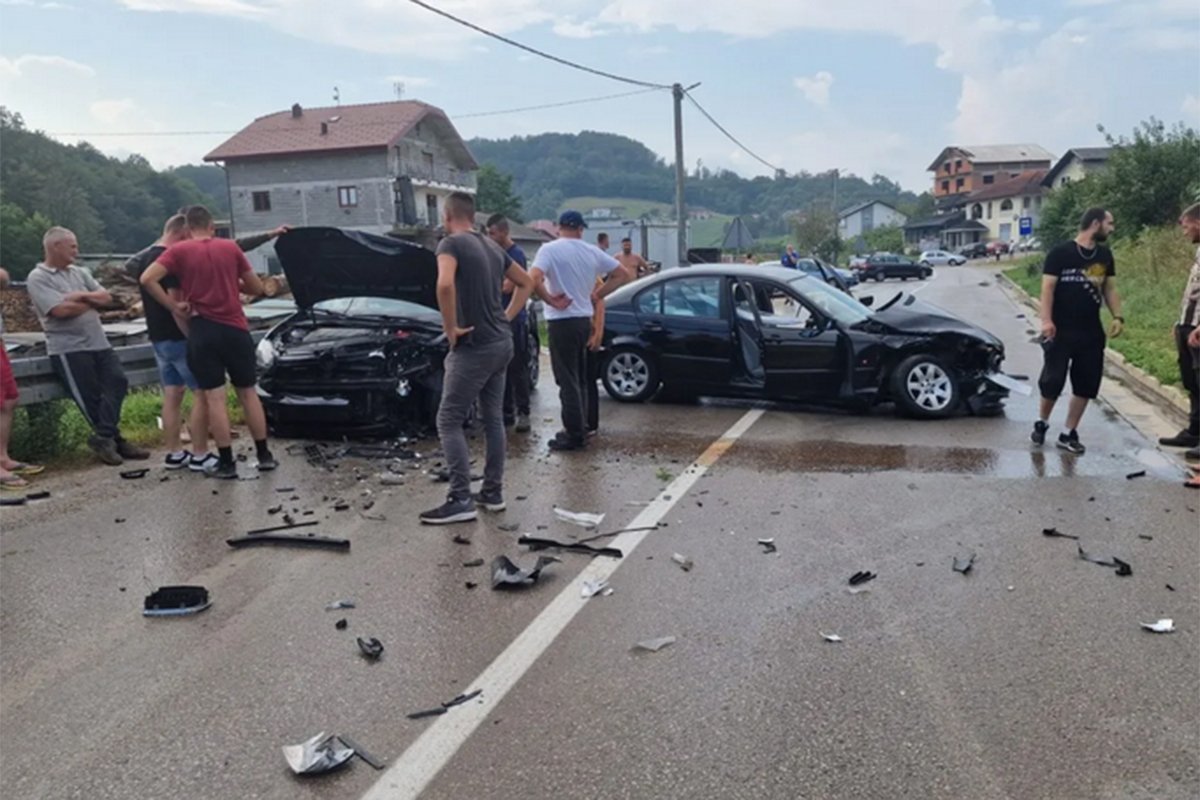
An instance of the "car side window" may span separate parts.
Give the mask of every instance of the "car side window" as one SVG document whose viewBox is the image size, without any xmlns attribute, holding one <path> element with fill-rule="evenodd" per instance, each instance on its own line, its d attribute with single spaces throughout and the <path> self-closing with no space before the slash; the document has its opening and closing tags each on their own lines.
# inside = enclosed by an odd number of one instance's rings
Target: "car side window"
<svg viewBox="0 0 1200 800">
<path fill-rule="evenodd" d="M 751 285 L 762 324 L 765 328 L 776 327 L 784 327 L 790 329 L 819 329 L 822 324 L 821 319 L 800 299 L 776 284 L 754 281 Z M 744 303 L 739 305 L 739 313 L 749 316 L 753 313 Z"/>
<path fill-rule="evenodd" d="M 714 319 L 720 319 L 720 296 L 722 280 L 719 276 L 681 278 L 669 281 L 662 286 L 662 313 L 666 316 Z"/>
<path fill-rule="evenodd" d="M 651 315 L 655 316 L 661 314 L 662 296 L 662 286 L 655 286 L 640 293 L 635 299 L 635 305 L 636 313 L 640 315 Z"/>
</svg>

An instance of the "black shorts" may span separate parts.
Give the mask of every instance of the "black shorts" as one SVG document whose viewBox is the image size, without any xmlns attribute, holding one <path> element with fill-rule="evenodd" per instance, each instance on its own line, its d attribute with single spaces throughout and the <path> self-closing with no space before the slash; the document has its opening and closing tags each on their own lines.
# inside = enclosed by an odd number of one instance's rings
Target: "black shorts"
<svg viewBox="0 0 1200 800">
<path fill-rule="evenodd" d="M 201 390 L 219 389 L 225 384 L 226 371 L 233 385 L 238 388 L 254 387 L 256 380 L 255 344 L 249 333 L 241 329 L 193 316 L 189 322 L 187 363 Z"/>
<path fill-rule="evenodd" d="M 1044 364 L 1039 380 L 1039 387 L 1042 398 L 1053 399 L 1058 398 L 1062 392 L 1069 374 L 1073 396 L 1091 399 L 1097 398 L 1103 374 L 1105 341 L 1105 335 L 1068 333 L 1060 331 L 1054 340 L 1043 343 Z"/>
</svg>

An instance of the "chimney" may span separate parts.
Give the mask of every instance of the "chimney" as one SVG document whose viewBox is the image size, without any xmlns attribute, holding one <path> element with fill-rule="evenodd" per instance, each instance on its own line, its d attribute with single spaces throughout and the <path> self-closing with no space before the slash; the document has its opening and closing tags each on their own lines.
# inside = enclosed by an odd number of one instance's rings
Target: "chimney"
<svg viewBox="0 0 1200 800">
<path fill-rule="evenodd" d="M 321 135 L 327 135 L 329 130 L 328 123 L 323 121 L 320 124 Z"/>
<path fill-rule="evenodd" d="M 291 108 L 291 113 L 293 118 L 300 118 L 302 115 L 302 108 L 299 103 L 295 103 Z"/>
</svg>

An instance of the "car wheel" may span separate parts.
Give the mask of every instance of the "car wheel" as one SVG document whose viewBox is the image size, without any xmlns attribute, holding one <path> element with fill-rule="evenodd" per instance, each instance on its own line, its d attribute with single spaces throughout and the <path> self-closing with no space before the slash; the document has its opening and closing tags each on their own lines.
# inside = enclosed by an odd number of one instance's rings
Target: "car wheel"
<svg viewBox="0 0 1200 800">
<path fill-rule="evenodd" d="M 885 277 L 884 273 L 876 273 L 873 277 L 875 281 L 880 282 L 884 281 Z"/>
<path fill-rule="evenodd" d="M 655 362 L 651 356 L 644 351 L 627 347 L 614 349 L 602 363 L 601 376 L 606 392 L 614 399 L 621 402 L 638 403 L 648 400 L 658 389 L 660 383 Z"/>
<path fill-rule="evenodd" d="M 921 272 L 920 276 L 922 280 L 929 278 L 933 273 L 932 269 L 927 268 Z"/>
<path fill-rule="evenodd" d="M 907 281 L 908 277 L 908 276 L 901 275 L 899 279 L 903 282 Z"/>
<path fill-rule="evenodd" d="M 930 262 L 926 260 L 924 260 L 919 263 L 923 266 L 930 266 Z"/>
<path fill-rule="evenodd" d="M 933 354 L 916 354 L 903 359 L 892 372 L 891 383 L 892 394 L 899 409 L 910 416 L 927 419 L 945 418 L 955 412 L 960 402 L 960 396 L 957 375 L 943 360 Z"/>
</svg>

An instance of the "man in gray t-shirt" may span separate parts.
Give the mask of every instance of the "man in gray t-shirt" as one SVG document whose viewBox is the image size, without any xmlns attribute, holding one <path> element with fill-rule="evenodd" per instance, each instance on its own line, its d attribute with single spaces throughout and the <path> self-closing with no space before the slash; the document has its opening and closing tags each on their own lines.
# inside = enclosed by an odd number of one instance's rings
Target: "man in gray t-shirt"
<svg viewBox="0 0 1200 800">
<path fill-rule="evenodd" d="M 27 278 L 27 290 L 46 336 L 47 351 L 55 370 L 95 433 L 87 442 L 103 463 L 119 466 L 126 459 L 147 459 L 150 453 L 124 440 L 119 431 L 120 414 L 128 383 L 119 362 L 105 336 L 97 308 L 112 303 L 111 295 L 87 272 L 73 265 L 79 250 L 75 235 L 63 227 L 51 227 L 43 237 L 44 259 Z"/>
<path fill-rule="evenodd" d="M 437 247 L 437 300 L 450 350 L 445 360 L 442 394 L 436 422 L 451 483 L 445 504 L 420 514 L 422 524 L 443 524 L 475 520 L 477 504 L 490 512 L 505 509 L 502 491 L 505 456 L 505 437 L 502 409 L 506 370 L 514 349 L 509 323 L 524 307 L 533 286 L 530 276 L 493 242 L 474 229 L 475 205 L 472 195 L 456 192 L 446 199 L 443 219 L 448 235 Z M 468 444 L 463 428 L 470 406 L 477 401 L 485 432 L 486 459 L 482 489 L 478 495 L 471 496 Z M 516 286 L 506 311 L 501 307 L 501 286 L 506 277 Z"/>
</svg>

